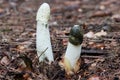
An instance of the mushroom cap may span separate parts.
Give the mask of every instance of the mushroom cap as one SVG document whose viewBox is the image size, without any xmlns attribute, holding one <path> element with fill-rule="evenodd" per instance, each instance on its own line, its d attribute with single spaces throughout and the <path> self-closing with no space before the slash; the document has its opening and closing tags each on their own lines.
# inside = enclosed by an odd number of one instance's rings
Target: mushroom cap
<svg viewBox="0 0 120 80">
<path fill-rule="evenodd" d="M 36 20 L 39 21 L 46 23 L 47 23 L 50 16 L 50 8 L 49 4 L 45 3 L 43 3 L 40 7 L 37 12 Z"/>
<path fill-rule="evenodd" d="M 80 45 L 83 41 L 83 30 L 82 26 L 76 25 L 75 25 L 71 28 L 69 38 L 69 42 L 73 44 L 74 45 Z"/>
</svg>

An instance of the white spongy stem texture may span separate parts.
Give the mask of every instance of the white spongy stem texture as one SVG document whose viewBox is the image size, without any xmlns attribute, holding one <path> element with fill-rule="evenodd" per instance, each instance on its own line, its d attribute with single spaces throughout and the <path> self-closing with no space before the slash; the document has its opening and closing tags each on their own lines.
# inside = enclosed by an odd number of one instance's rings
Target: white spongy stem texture
<svg viewBox="0 0 120 80">
<path fill-rule="evenodd" d="M 47 3 L 43 3 L 38 10 L 36 18 L 37 22 L 37 26 L 36 39 L 36 43 L 37 53 L 39 57 L 40 55 L 39 59 L 40 63 L 42 60 L 43 62 L 46 57 L 50 62 L 54 60 L 53 57 L 53 55 L 51 43 L 49 29 L 48 20 L 50 16 L 50 8 L 48 4 Z"/>
<path fill-rule="evenodd" d="M 77 46 L 72 44 L 69 42 L 68 41 L 67 51 L 66 49 L 65 58 L 67 58 L 68 59 L 72 68 L 74 68 L 74 66 L 75 66 L 77 61 L 79 60 L 81 53 L 81 45 L 77 45 Z"/>
</svg>

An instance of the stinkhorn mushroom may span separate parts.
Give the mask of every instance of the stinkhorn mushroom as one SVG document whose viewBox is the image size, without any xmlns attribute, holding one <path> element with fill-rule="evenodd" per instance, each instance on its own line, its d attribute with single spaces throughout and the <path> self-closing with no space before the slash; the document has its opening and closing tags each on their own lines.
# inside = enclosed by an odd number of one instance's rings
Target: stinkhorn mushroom
<svg viewBox="0 0 120 80">
<path fill-rule="evenodd" d="M 36 18 L 37 24 L 36 40 L 37 55 L 39 56 L 39 60 L 40 62 L 45 60 L 46 59 L 50 62 L 54 61 L 52 49 L 50 37 L 49 29 L 48 20 L 50 17 L 50 9 L 49 4 L 45 3 L 43 3 L 38 10 Z"/>
<path fill-rule="evenodd" d="M 66 70 L 64 71 L 68 74 L 66 75 L 71 75 L 75 73 L 79 70 L 81 61 L 80 60 L 81 50 L 81 46 L 83 39 L 83 31 L 82 27 L 78 25 L 74 25 L 71 29 L 70 32 L 69 39 L 66 52 L 62 59 L 59 63 L 60 66 Z"/>
</svg>

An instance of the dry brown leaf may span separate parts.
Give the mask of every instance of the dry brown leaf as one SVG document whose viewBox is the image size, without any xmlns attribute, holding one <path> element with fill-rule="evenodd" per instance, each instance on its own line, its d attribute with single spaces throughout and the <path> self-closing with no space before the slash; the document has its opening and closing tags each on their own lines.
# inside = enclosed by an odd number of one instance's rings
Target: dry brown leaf
<svg viewBox="0 0 120 80">
<path fill-rule="evenodd" d="M 94 38 L 95 36 L 93 31 L 89 31 L 88 33 L 84 34 L 84 37 L 90 38 Z"/>
<path fill-rule="evenodd" d="M 5 56 L 1 59 L 0 63 L 3 65 L 7 65 L 11 62 L 10 61 L 7 56 Z"/>
<path fill-rule="evenodd" d="M 89 80 L 99 80 L 101 79 L 97 76 L 93 76 L 88 79 Z"/>
<path fill-rule="evenodd" d="M 120 22 L 120 15 L 118 14 L 116 14 L 111 17 L 111 18 L 115 20 L 116 22 Z"/>
<path fill-rule="evenodd" d="M 108 33 L 102 30 L 99 32 L 95 33 L 96 38 L 97 37 L 106 36 L 107 34 Z"/>
</svg>

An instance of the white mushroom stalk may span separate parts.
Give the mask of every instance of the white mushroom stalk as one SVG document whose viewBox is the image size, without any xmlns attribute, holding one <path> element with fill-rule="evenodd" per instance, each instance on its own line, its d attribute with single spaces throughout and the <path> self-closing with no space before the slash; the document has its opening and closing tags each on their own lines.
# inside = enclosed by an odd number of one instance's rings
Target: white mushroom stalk
<svg viewBox="0 0 120 80">
<path fill-rule="evenodd" d="M 50 17 L 50 7 L 47 3 L 43 3 L 38 10 L 36 18 L 37 24 L 36 40 L 37 55 L 39 56 L 39 60 L 40 62 L 45 60 L 46 59 L 51 63 L 53 61 L 54 61 L 52 49 L 50 37 L 49 29 L 48 20 Z"/>
<path fill-rule="evenodd" d="M 63 58 L 59 63 L 60 67 L 61 65 L 65 70 L 67 74 L 67 75 L 71 75 L 75 73 L 79 70 L 80 66 L 80 62 L 81 64 L 80 60 L 81 50 L 81 46 L 83 39 L 83 32 L 82 27 L 81 27 L 78 25 L 74 25 L 74 27 L 70 30 L 70 34 L 67 48 L 65 55 L 64 54 Z"/>
</svg>

